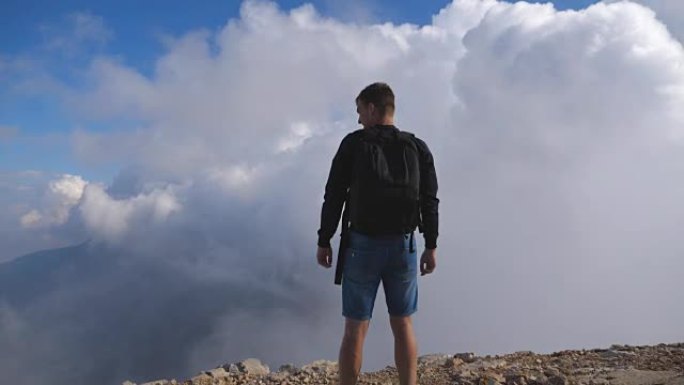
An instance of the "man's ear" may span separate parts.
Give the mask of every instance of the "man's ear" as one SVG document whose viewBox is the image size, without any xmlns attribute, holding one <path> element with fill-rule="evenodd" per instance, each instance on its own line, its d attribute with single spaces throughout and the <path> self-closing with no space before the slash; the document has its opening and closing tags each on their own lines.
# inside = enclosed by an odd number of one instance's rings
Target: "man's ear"
<svg viewBox="0 0 684 385">
<path fill-rule="evenodd" d="M 368 110 L 370 116 L 374 116 L 376 112 L 376 106 L 372 103 L 369 102 L 367 106 Z"/>
</svg>

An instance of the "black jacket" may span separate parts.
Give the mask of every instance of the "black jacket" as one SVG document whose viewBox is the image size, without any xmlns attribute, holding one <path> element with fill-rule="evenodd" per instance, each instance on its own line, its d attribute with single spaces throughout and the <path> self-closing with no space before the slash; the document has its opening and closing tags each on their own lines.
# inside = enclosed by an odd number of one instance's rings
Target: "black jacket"
<svg viewBox="0 0 684 385">
<path fill-rule="evenodd" d="M 353 162 L 359 135 L 363 129 L 359 129 L 345 136 L 333 160 L 325 190 L 324 200 L 321 213 L 321 225 L 318 231 L 318 245 L 322 247 L 330 247 L 330 240 L 335 233 L 337 229 L 346 195 L 351 183 L 352 176 Z M 426 143 L 416 137 L 415 141 L 419 151 L 420 163 L 420 207 L 422 222 L 422 231 L 425 241 L 425 247 L 431 249 L 436 248 L 436 241 L 438 234 L 438 214 L 437 181 L 433 157 Z M 367 129 L 374 129 L 381 130 L 382 134 L 390 134 L 397 127 L 379 125 Z"/>
</svg>

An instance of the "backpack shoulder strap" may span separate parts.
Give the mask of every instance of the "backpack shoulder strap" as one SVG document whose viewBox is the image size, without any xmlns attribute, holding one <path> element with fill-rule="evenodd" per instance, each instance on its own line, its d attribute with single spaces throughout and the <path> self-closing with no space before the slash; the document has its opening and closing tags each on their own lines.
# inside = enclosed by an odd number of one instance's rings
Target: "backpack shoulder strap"
<svg viewBox="0 0 684 385">
<path fill-rule="evenodd" d="M 415 140 L 416 138 L 415 134 L 412 133 L 407 131 L 399 131 L 397 134 L 397 139 L 399 139 L 407 143 L 417 152 L 419 151 L 418 146 L 418 145 Z"/>
</svg>

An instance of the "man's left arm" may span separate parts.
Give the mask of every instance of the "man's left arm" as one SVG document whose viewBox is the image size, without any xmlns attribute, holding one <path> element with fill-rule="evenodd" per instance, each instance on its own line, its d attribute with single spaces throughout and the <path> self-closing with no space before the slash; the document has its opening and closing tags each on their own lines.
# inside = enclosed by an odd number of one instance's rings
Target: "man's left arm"
<svg viewBox="0 0 684 385">
<path fill-rule="evenodd" d="M 421 171 L 420 182 L 420 207 L 422 222 L 422 230 L 425 241 L 425 248 L 434 250 L 437 246 L 436 242 L 439 233 L 438 228 L 439 218 L 438 209 L 440 200 L 437 198 L 438 184 L 433 157 L 426 143 L 420 139 L 416 138 L 416 143 L 419 149 L 421 159 L 420 164 Z"/>
</svg>

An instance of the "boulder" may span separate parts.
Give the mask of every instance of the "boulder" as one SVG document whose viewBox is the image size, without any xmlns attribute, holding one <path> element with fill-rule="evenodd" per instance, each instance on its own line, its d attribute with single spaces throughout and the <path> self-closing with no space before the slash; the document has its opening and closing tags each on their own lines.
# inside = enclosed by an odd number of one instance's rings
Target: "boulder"
<svg viewBox="0 0 684 385">
<path fill-rule="evenodd" d="M 202 373 L 190 379 L 191 383 L 195 385 L 208 385 L 213 383 L 213 378 L 209 375 L 205 373 Z"/>
<path fill-rule="evenodd" d="M 431 365 L 439 363 L 444 363 L 446 359 L 450 358 L 450 356 L 449 355 L 441 354 L 427 354 L 429 355 L 425 355 L 418 357 L 418 364 L 421 365 Z"/>
<path fill-rule="evenodd" d="M 468 363 L 474 362 L 476 360 L 476 356 L 474 353 L 470 352 L 465 352 L 467 353 L 458 353 L 453 355 L 454 358 L 459 358 L 465 362 Z"/>
<path fill-rule="evenodd" d="M 207 374 L 213 378 L 225 378 L 230 376 L 230 373 L 227 371 L 222 367 L 220 367 L 207 371 L 203 373 Z"/>
<path fill-rule="evenodd" d="M 220 367 L 230 373 L 239 374 L 262 375 L 268 375 L 270 371 L 269 367 L 256 358 L 250 358 L 237 363 L 227 364 Z"/>
</svg>

